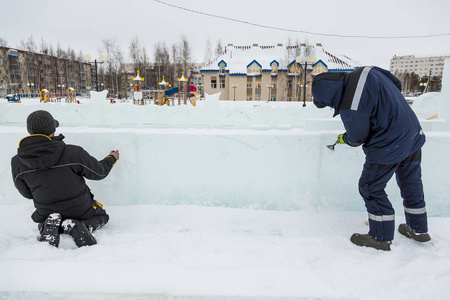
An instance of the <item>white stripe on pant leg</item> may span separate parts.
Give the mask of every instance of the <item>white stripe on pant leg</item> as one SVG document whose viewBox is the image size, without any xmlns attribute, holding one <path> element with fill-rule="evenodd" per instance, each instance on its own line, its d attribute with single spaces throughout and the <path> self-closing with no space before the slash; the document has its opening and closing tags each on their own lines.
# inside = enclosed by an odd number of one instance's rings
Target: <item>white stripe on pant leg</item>
<svg viewBox="0 0 450 300">
<path fill-rule="evenodd" d="M 385 215 L 379 216 L 369 213 L 368 212 L 369 219 L 373 220 L 374 221 L 380 222 L 387 221 L 394 221 L 395 219 L 395 215 Z"/>
<path fill-rule="evenodd" d="M 404 207 L 404 211 L 407 213 L 412 214 L 422 214 L 426 213 L 426 207 L 414 209 L 412 208 L 408 208 Z"/>
</svg>

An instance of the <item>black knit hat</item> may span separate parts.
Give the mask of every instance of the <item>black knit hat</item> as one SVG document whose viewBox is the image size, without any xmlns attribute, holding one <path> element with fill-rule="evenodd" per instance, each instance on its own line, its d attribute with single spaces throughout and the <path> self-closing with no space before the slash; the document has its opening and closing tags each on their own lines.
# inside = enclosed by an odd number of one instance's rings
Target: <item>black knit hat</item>
<svg viewBox="0 0 450 300">
<path fill-rule="evenodd" d="M 39 134 L 50 135 L 55 132 L 57 126 L 59 126 L 59 122 L 53 118 L 53 116 L 48 112 L 43 110 L 39 110 L 30 114 L 27 119 L 27 129 L 30 134 Z"/>
</svg>

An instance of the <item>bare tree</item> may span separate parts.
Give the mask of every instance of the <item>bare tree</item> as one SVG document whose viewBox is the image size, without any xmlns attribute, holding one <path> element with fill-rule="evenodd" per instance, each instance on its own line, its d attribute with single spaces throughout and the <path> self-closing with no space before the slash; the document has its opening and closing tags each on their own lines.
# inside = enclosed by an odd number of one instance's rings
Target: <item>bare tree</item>
<svg viewBox="0 0 450 300">
<path fill-rule="evenodd" d="M 221 40 L 219 39 L 216 46 L 215 52 L 214 55 L 215 53 L 215 58 L 217 58 L 224 54 L 224 49 L 222 45 Z"/>
<path fill-rule="evenodd" d="M 185 35 L 182 35 L 180 44 L 179 49 L 179 54 L 182 66 L 182 70 L 185 72 L 185 76 L 190 76 L 190 72 L 192 67 L 193 60 L 192 62 L 192 49 Z"/>
<path fill-rule="evenodd" d="M 204 65 L 209 65 L 211 63 L 212 57 L 212 53 L 211 42 L 209 38 L 208 38 L 206 43 L 206 47 L 203 61 Z"/>
<path fill-rule="evenodd" d="M 123 54 L 118 44 L 116 39 L 105 39 L 101 41 L 103 45 L 100 49 L 100 52 L 106 54 L 105 79 L 106 89 L 109 89 L 110 94 L 117 97 L 119 93 L 120 95 L 119 89 L 123 86 L 119 82 L 120 72 L 124 70 Z"/>
<path fill-rule="evenodd" d="M 26 44 L 26 50 L 30 52 L 37 52 L 37 45 L 33 37 L 33 35 L 29 35 L 31 36 L 27 39 Z"/>
<path fill-rule="evenodd" d="M 4 39 L 0 37 L 0 46 L 4 47 L 8 47 L 8 42 Z"/>
<path fill-rule="evenodd" d="M 136 36 L 131 42 L 129 47 L 130 55 L 131 60 L 133 64 L 134 72 L 135 72 L 140 69 L 141 69 L 142 53 L 142 49 L 141 49 L 138 37 Z"/>
<path fill-rule="evenodd" d="M 158 69 L 158 76 L 157 80 L 159 83 L 162 79 L 162 76 L 166 75 L 166 79 L 169 79 L 170 57 L 170 55 L 167 47 L 165 43 L 166 42 L 158 42 L 155 46 L 154 59 L 156 66 Z"/>
<path fill-rule="evenodd" d="M 49 50 L 49 46 L 47 42 L 46 43 L 42 37 L 41 40 L 41 44 L 40 42 L 39 52 L 43 54 L 48 54 Z"/>
</svg>

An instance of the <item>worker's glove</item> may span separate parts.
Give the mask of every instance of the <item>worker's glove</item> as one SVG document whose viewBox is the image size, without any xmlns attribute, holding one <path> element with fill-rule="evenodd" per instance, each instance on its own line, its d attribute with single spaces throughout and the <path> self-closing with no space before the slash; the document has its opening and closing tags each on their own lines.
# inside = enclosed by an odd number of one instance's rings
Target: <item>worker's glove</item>
<svg viewBox="0 0 450 300">
<path fill-rule="evenodd" d="M 342 134 L 338 135 L 338 140 L 336 142 L 340 144 L 348 144 L 347 141 L 347 133 Z"/>
</svg>

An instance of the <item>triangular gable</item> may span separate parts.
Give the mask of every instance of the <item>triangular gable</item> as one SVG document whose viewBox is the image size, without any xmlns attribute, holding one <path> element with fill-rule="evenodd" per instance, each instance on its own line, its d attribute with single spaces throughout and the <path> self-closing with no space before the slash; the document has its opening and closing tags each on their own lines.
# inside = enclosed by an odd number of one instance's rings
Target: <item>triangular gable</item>
<svg viewBox="0 0 450 300">
<path fill-rule="evenodd" d="M 317 64 L 322 63 L 328 70 L 328 67 L 326 63 L 324 63 L 321 59 L 319 60 L 315 63 L 313 65 L 313 69 Z"/>
<path fill-rule="evenodd" d="M 279 66 L 279 63 L 275 60 L 274 60 L 269 64 L 271 67 L 274 62 L 278 65 L 276 66 Z"/>
<path fill-rule="evenodd" d="M 221 60 L 218 64 L 219 68 L 221 66 L 219 65 L 223 62 L 225 65 L 225 67 L 227 67 L 227 63 L 223 60 Z"/>
<path fill-rule="evenodd" d="M 249 64 L 248 64 L 246 68 L 248 68 L 254 63 L 255 63 L 262 69 L 261 63 L 260 65 L 256 60 L 254 60 Z"/>
</svg>

